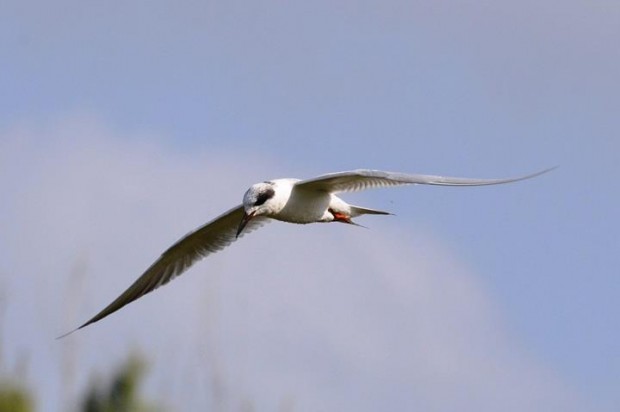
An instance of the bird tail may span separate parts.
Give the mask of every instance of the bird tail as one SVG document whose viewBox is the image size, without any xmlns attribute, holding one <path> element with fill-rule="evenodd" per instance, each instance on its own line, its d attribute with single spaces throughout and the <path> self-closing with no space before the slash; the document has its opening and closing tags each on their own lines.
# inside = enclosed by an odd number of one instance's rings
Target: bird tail
<svg viewBox="0 0 620 412">
<path fill-rule="evenodd" d="M 378 210 L 365 208 L 351 205 L 350 207 L 351 213 L 351 217 L 355 217 L 366 214 L 383 215 L 392 215 L 392 213 L 387 212 Z"/>
</svg>

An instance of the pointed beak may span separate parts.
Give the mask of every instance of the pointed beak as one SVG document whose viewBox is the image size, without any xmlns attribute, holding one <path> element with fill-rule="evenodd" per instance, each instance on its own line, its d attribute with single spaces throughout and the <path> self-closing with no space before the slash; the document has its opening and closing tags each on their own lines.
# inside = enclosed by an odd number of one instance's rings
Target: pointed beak
<svg viewBox="0 0 620 412">
<path fill-rule="evenodd" d="M 236 237 L 237 239 L 241 233 L 248 223 L 254 216 L 256 212 L 254 211 L 250 213 L 249 214 L 245 212 L 244 211 L 244 215 L 241 221 L 237 230 Z"/>
</svg>

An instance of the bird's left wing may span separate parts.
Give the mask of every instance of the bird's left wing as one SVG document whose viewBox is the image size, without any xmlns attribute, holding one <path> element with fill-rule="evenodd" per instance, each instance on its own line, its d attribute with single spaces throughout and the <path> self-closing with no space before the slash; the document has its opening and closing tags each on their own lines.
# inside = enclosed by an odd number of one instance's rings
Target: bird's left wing
<svg viewBox="0 0 620 412">
<path fill-rule="evenodd" d="M 496 179 L 483 179 L 439 176 L 432 175 L 410 174 L 364 169 L 326 174 L 318 177 L 300 181 L 294 186 L 299 189 L 324 191 L 333 193 L 359 191 L 367 189 L 400 185 L 413 184 L 441 185 L 446 186 L 476 186 L 500 184 L 514 182 L 535 177 L 553 169 L 551 168 L 531 174 L 514 178 Z"/>
<path fill-rule="evenodd" d="M 124 306 L 165 284 L 188 269 L 195 262 L 226 247 L 236 240 L 236 231 L 244 213 L 241 205 L 230 210 L 208 223 L 183 237 L 169 248 L 123 293 L 95 316 L 73 331 L 61 336 L 62 337 L 102 319 L 118 310 Z M 269 221 L 265 217 L 257 217 L 249 221 L 241 236 L 258 228 Z"/>
</svg>

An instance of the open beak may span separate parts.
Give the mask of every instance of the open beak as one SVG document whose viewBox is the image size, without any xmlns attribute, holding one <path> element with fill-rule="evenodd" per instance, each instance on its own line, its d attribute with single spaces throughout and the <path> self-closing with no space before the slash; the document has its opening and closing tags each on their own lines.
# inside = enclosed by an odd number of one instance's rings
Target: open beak
<svg viewBox="0 0 620 412">
<path fill-rule="evenodd" d="M 245 212 L 244 211 L 244 215 L 241 221 L 237 230 L 236 237 L 238 238 L 241 233 L 248 223 L 254 216 L 256 212 L 254 211 L 250 213 L 249 214 Z"/>
</svg>

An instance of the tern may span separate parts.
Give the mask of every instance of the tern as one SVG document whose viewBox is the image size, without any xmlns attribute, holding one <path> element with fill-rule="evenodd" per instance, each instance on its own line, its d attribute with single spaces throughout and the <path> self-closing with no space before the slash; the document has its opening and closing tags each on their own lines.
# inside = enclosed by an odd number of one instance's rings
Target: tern
<svg viewBox="0 0 620 412">
<path fill-rule="evenodd" d="M 389 212 L 351 205 L 336 195 L 337 193 L 359 191 L 367 189 L 403 185 L 476 186 L 504 184 L 533 178 L 551 170 L 553 168 L 514 178 L 496 179 L 480 179 L 390 172 L 364 169 L 332 173 L 305 180 L 287 178 L 266 181 L 252 185 L 244 194 L 242 203 L 183 237 L 166 250 L 132 285 L 110 304 L 81 326 L 59 337 L 61 338 L 98 321 L 106 317 L 139 298 L 165 284 L 184 272 L 197 261 L 228 246 L 237 239 L 272 220 L 301 224 L 324 222 L 338 222 L 357 225 L 352 219 L 361 215 L 389 215 Z"/>
</svg>

